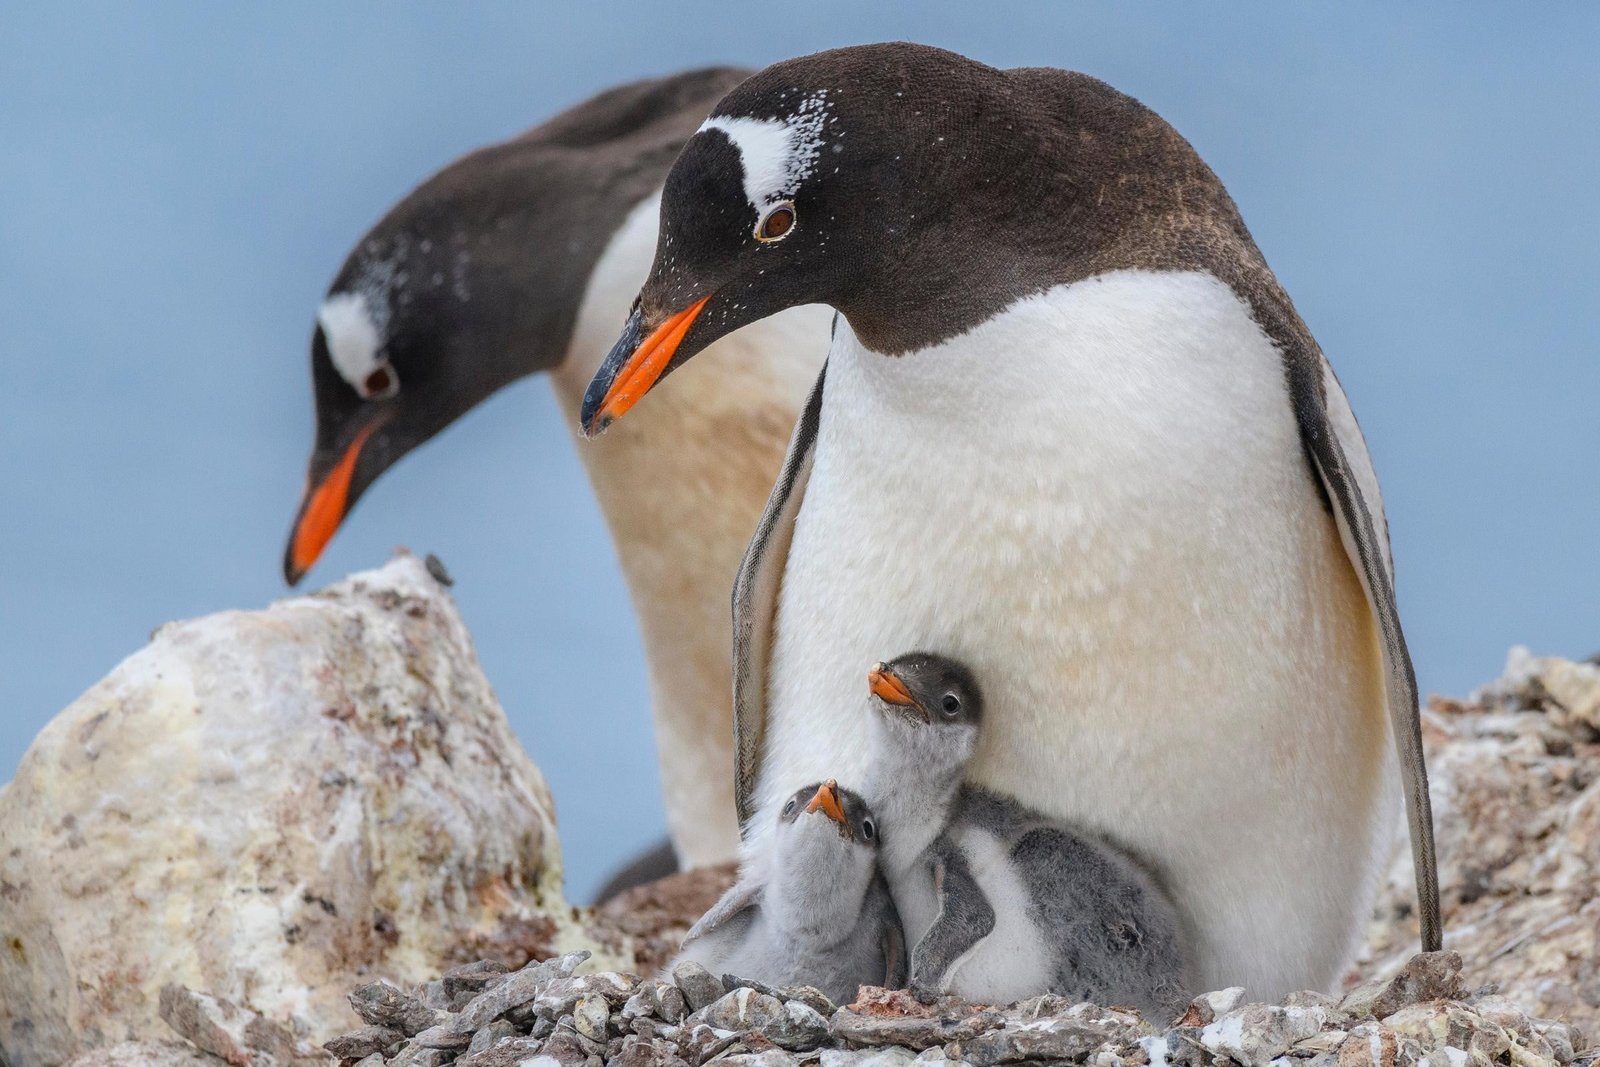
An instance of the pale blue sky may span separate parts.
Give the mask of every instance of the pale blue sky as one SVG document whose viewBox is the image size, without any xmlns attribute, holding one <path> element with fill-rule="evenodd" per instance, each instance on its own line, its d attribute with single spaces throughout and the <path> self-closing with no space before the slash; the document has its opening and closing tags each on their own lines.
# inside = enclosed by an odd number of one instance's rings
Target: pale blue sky
<svg viewBox="0 0 1600 1067">
<path fill-rule="evenodd" d="M 0 778 L 9 774 L 36 730 L 168 619 L 266 603 L 283 592 L 277 564 L 302 477 L 312 421 L 305 351 L 314 306 L 351 243 L 394 199 L 448 160 L 615 82 L 712 62 L 756 65 L 834 45 L 903 37 L 946 46 L 994 64 L 1074 66 L 1144 99 L 1184 131 L 1229 185 L 1257 239 L 1339 371 L 1367 433 L 1388 501 L 1404 616 L 1424 688 L 1458 694 L 1496 674 L 1511 643 L 1577 656 L 1600 649 L 1600 567 L 1595 563 L 1600 437 L 1600 8 L 1593 4 L 1401 6 L 1382 4 L 812 3 L 675 3 L 8 4 L 0 8 L 0 404 Z M 512 388 L 392 472 L 362 502 L 311 581 L 381 562 L 396 542 L 436 552 L 448 563 L 490 679 L 557 796 L 575 896 L 585 897 L 608 865 L 661 833 L 642 664 L 630 611 L 603 527 L 546 386 L 537 380 Z M 602 789 L 592 761 L 614 769 Z"/>
</svg>

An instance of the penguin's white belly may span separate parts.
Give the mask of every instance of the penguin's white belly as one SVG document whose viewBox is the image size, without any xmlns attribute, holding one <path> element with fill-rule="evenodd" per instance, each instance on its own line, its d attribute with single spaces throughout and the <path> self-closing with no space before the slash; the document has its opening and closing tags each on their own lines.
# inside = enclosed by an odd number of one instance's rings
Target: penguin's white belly
<svg viewBox="0 0 1600 1067">
<path fill-rule="evenodd" d="M 1012 861 L 1006 844 L 984 829 L 965 827 L 956 842 L 980 891 L 995 913 L 993 929 L 953 962 L 942 977 L 942 988 L 976 1003 L 1008 1004 L 1048 990 L 1052 977 L 1053 949 L 1030 916 L 1029 892 Z"/>
<path fill-rule="evenodd" d="M 1256 997 L 1332 983 L 1359 930 L 1394 808 L 1378 648 L 1365 598 L 1313 482 L 1288 402 L 1281 357 L 1232 291 L 1208 274 L 1123 271 L 1044 292 L 944 345 L 894 358 L 866 351 L 841 320 L 832 352 L 814 463 L 784 571 L 770 676 L 767 746 L 751 847 L 758 849 L 781 801 L 802 784 L 830 776 L 858 788 L 868 752 L 866 671 L 872 662 L 919 648 L 958 656 L 974 669 L 988 709 L 971 778 L 1053 816 L 1072 819 L 1125 845 L 1160 870 L 1187 921 L 1202 989 L 1244 983 Z"/>
</svg>

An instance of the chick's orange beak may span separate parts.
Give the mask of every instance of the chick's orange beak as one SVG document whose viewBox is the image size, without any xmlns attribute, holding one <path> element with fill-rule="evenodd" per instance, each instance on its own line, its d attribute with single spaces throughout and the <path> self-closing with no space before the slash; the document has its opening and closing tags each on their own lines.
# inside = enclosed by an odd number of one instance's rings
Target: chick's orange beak
<svg viewBox="0 0 1600 1067">
<path fill-rule="evenodd" d="M 891 670 L 880 662 L 870 670 L 868 678 L 870 692 L 887 703 L 897 706 L 916 706 L 916 701 L 902 680 Z"/>
<path fill-rule="evenodd" d="M 337 530 L 347 511 L 351 481 L 362 448 L 377 425 L 369 424 L 360 431 L 347 447 L 340 459 L 319 484 L 309 487 L 292 535 L 285 563 L 285 575 L 291 585 L 296 583 L 315 563 Z"/>
<path fill-rule="evenodd" d="M 687 334 L 710 298 L 709 293 L 663 321 L 629 352 L 628 347 L 641 330 L 641 313 L 637 309 L 632 315 L 622 338 L 605 361 L 585 396 L 580 419 L 586 436 L 595 436 L 628 411 L 655 385 L 670 364 Z"/>
<path fill-rule="evenodd" d="M 836 780 L 830 779 L 821 785 L 805 809 L 807 813 L 822 811 L 829 819 L 843 826 L 846 820 L 840 799 Z"/>
</svg>

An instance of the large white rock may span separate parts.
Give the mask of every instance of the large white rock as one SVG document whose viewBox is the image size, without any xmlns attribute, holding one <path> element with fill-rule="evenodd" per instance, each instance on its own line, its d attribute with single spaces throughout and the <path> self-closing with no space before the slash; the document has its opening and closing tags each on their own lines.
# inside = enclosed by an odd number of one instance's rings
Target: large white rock
<svg viewBox="0 0 1600 1067">
<path fill-rule="evenodd" d="M 129 1040 L 172 1037 L 156 1011 L 160 987 L 169 982 L 214 994 L 322 1040 L 355 1025 L 345 997 L 352 987 L 380 976 L 402 983 L 429 978 L 510 923 L 561 949 L 583 937 L 561 895 L 559 848 L 548 787 L 508 728 L 449 595 L 418 560 L 403 555 L 382 568 L 258 612 L 229 612 L 168 626 L 56 718 L 36 739 L 0 800 L 0 1048 L 13 1067 L 57 1065 L 82 1050 Z"/>
</svg>

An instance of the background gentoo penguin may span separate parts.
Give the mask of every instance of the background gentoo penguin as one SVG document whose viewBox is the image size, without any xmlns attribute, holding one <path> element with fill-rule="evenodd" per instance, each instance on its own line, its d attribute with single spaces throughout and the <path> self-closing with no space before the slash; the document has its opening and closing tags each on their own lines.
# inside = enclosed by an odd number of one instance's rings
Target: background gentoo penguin
<svg viewBox="0 0 1600 1067">
<path fill-rule="evenodd" d="M 1176 909 L 1154 877 L 1112 846 L 962 780 L 981 733 L 984 711 L 981 692 L 966 666 L 940 655 L 910 652 L 870 671 L 872 756 L 864 793 L 879 818 L 882 841 L 879 864 L 902 919 L 909 951 L 909 984 L 919 999 L 930 1002 L 946 991 L 978 1003 L 1010 1003 L 1048 991 L 1077 1001 L 1137 1006 L 1153 1017 L 1185 1003 L 1185 948 Z"/>
<path fill-rule="evenodd" d="M 1389 851 L 1396 786 L 1404 779 L 1426 947 L 1438 945 L 1437 890 L 1414 679 L 1396 612 L 1381 498 L 1363 440 L 1338 381 L 1251 239 L 1223 185 L 1173 128 L 1138 102 L 1085 75 L 1044 68 L 999 70 L 923 45 L 884 44 L 821 53 L 772 66 L 731 91 L 688 144 L 667 178 L 656 261 L 623 334 L 584 398 L 583 424 L 592 435 L 626 412 L 656 381 L 727 331 L 794 304 L 824 301 L 837 309 L 833 343 L 735 586 L 735 709 L 741 812 L 764 812 L 746 825 L 748 854 L 760 855 L 773 813 L 797 784 L 829 772 L 848 779 L 864 772 L 866 722 L 850 713 L 862 663 L 884 648 L 939 647 L 989 681 L 990 713 L 970 778 L 1033 809 L 1111 837 L 1161 870 L 1192 938 L 1199 987 L 1243 984 L 1258 998 L 1332 983 L 1359 936 L 1378 866 Z"/>
<path fill-rule="evenodd" d="M 853 1000 L 860 984 L 900 988 L 904 983 L 904 944 L 900 922 L 877 866 L 880 838 L 872 812 L 860 796 L 830 780 L 801 787 L 780 808 L 765 872 L 753 878 L 748 873 L 688 932 L 679 959 L 694 960 L 716 974 L 727 973 L 773 985 L 809 985 L 820 989 L 838 1004 Z"/>
<path fill-rule="evenodd" d="M 306 490 L 285 555 L 284 572 L 291 584 L 303 577 L 358 497 L 392 464 L 502 386 L 545 369 L 574 428 L 581 397 L 649 267 L 657 230 L 659 189 L 672 160 L 715 101 L 749 72 L 721 67 L 634 83 L 602 93 L 510 141 L 471 153 L 420 185 L 361 239 L 340 270 L 319 310 L 310 354 L 318 423 Z M 807 308 L 722 341 L 706 354 L 719 366 L 600 449 L 581 450 L 628 580 L 647 653 L 668 824 L 679 855 L 688 866 L 727 860 L 737 851 L 737 826 L 732 813 L 728 591 L 777 470 L 798 409 L 826 353 L 827 311 Z"/>
</svg>

